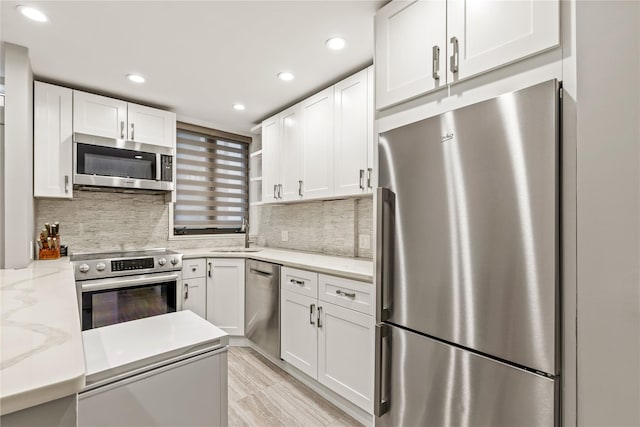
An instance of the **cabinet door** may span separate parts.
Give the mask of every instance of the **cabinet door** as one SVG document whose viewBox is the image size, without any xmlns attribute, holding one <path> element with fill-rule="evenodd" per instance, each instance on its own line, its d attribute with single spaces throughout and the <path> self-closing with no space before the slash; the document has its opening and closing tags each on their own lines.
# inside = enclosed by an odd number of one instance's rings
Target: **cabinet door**
<svg viewBox="0 0 640 427">
<path fill-rule="evenodd" d="M 281 358 L 316 380 L 317 377 L 317 349 L 318 349 L 316 324 L 317 320 L 317 299 L 284 290 L 281 294 Z"/>
<path fill-rule="evenodd" d="M 373 382 L 374 362 L 374 324 L 373 317 L 326 302 L 320 302 L 320 312 L 318 328 L 318 381 L 368 412 L 373 414 Z"/>
<path fill-rule="evenodd" d="M 454 52 L 451 38 L 456 37 L 458 45 L 458 73 L 449 70 L 450 81 L 456 81 L 480 73 L 534 54 L 559 44 L 559 0 L 523 0 L 519 1 L 499 0 L 488 0 L 480 2 L 473 0 L 449 0 L 447 3 L 448 49 L 449 56 Z"/>
<path fill-rule="evenodd" d="M 170 148 L 175 148 L 175 131 L 176 121 L 175 114 L 171 112 L 130 103 L 127 104 L 128 112 L 128 140 L 149 144 L 162 146 Z"/>
<path fill-rule="evenodd" d="M 446 0 L 417 0 L 415 1 L 393 1 L 378 11 L 375 17 L 375 61 L 376 87 L 376 108 L 381 109 L 446 85 Z"/>
<path fill-rule="evenodd" d="M 73 194 L 72 177 L 73 170 L 72 161 L 72 108 L 73 90 L 40 82 L 34 82 L 34 197 L 72 198 Z"/>
<path fill-rule="evenodd" d="M 202 318 L 206 318 L 206 280 L 203 276 L 199 278 L 183 279 L 182 284 L 182 310 L 191 310 Z"/>
<path fill-rule="evenodd" d="M 244 335 L 244 322 L 245 272 L 244 259 L 207 259 L 208 270 L 207 274 L 206 305 L 206 319 L 213 324 L 231 335 L 240 336 Z"/>
<path fill-rule="evenodd" d="M 123 139 L 127 138 L 127 103 L 124 101 L 74 90 L 73 93 L 73 128 L 74 132 L 82 133 L 110 138 Z"/>
<path fill-rule="evenodd" d="M 297 105 L 288 109 L 281 113 L 281 145 L 280 150 L 281 162 L 281 192 L 280 196 L 282 200 L 296 200 L 301 198 L 302 163 L 301 115 L 300 106 Z"/>
<path fill-rule="evenodd" d="M 374 100 L 374 67 L 370 66 L 367 70 L 367 86 L 368 94 L 367 105 L 368 123 L 367 131 L 368 129 L 367 158 L 367 175 L 366 188 L 367 192 L 372 193 L 377 186 L 377 171 L 376 146 L 374 134 L 376 135 L 375 129 Z"/>
<path fill-rule="evenodd" d="M 280 182 L 280 121 L 278 115 L 264 121 L 262 125 L 262 146 L 263 152 L 262 157 L 263 189 L 263 202 L 269 202 L 277 200 L 277 191 L 276 187 Z"/>
<path fill-rule="evenodd" d="M 367 70 L 363 70 L 335 85 L 335 136 L 334 149 L 335 179 L 334 194 L 339 195 L 363 194 L 366 190 L 366 180 L 368 147 L 370 135 L 369 128 L 374 123 L 369 123 L 369 115 L 367 109 L 368 103 Z"/>
<path fill-rule="evenodd" d="M 325 197 L 333 195 L 334 185 L 334 88 L 330 87 L 304 101 L 302 107 L 303 172 L 303 194 L 305 198 Z"/>
</svg>

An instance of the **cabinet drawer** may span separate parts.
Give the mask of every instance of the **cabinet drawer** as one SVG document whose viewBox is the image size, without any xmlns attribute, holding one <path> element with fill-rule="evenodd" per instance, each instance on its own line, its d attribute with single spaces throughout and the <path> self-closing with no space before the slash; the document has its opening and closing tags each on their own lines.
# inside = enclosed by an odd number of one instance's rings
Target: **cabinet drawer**
<svg viewBox="0 0 640 427">
<path fill-rule="evenodd" d="M 317 298 L 318 294 L 318 274 L 313 272 L 302 270 L 285 267 L 282 267 L 281 284 L 282 291 L 287 290 L 314 298 Z"/>
<path fill-rule="evenodd" d="M 182 279 L 188 279 L 201 277 L 205 277 L 206 273 L 206 259 L 189 259 L 183 260 Z"/>
<path fill-rule="evenodd" d="M 371 283 L 363 282 L 342 278 L 321 274 L 319 276 L 319 292 L 318 296 L 319 300 L 328 302 L 366 314 L 373 315 L 373 296 L 374 287 Z"/>
</svg>

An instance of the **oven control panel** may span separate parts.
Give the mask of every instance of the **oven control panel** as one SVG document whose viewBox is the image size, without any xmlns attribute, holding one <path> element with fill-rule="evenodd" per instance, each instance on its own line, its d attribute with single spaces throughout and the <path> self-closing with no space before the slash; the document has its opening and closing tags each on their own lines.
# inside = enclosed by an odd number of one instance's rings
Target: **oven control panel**
<svg viewBox="0 0 640 427">
<path fill-rule="evenodd" d="M 144 269 L 154 268 L 155 265 L 153 256 L 149 258 L 128 259 L 120 260 L 115 260 L 111 261 L 111 272 L 124 271 Z"/>
<path fill-rule="evenodd" d="M 130 256 L 100 258 L 95 256 L 88 258 L 72 260 L 76 281 L 106 278 L 130 275 L 147 274 L 168 271 L 176 271 L 182 269 L 182 254 L 170 251 L 166 251 L 161 253 L 145 254 L 141 254 L 125 253 Z"/>
</svg>

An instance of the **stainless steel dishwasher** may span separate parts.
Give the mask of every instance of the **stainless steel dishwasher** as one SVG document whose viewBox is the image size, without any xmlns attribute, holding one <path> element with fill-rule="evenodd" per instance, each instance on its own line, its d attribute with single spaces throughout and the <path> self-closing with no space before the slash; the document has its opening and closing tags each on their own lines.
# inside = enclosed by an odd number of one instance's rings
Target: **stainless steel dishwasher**
<svg viewBox="0 0 640 427">
<path fill-rule="evenodd" d="M 276 358 L 280 359 L 280 266 L 275 264 L 253 260 L 246 260 L 246 288 L 245 311 L 245 336 L 261 349 Z"/>
</svg>

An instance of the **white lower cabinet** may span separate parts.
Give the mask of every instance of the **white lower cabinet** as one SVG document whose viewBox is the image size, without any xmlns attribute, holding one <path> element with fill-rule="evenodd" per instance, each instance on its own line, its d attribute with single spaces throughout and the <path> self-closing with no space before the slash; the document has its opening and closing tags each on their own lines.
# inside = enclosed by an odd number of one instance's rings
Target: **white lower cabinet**
<svg viewBox="0 0 640 427">
<path fill-rule="evenodd" d="M 317 299 L 289 291 L 283 291 L 281 299 L 281 357 L 286 361 L 308 375 L 315 378 L 317 371 L 317 340 L 316 315 Z"/>
<path fill-rule="evenodd" d="M 283 267 L 281 275 L 281 355 L 282 359 L 366 411 L 373 414 L 374 338 L 374 320 L 372 315 L 352 308 L 353 302 L 365 299 L 371 292 L 371 284 Z M 315 292 L 314 296 L 309 296 L 309 289 L 301 284 L 297 287 L 296 277 L 303 277 L 315 274 L 314 280 L 319 286 L 310 286 Z M 334 286 L 331 304 L 323 295 L 330 286 Z M 318 295 L 318 288 L 325 290 Z"/>
<path fill-rule="evenodd" d="M 206 319 L 216 326 L 233 336 L 244 336 L 245 272 L 245 259 L 207 258 L 206 297 Z"/>
<path fill-rule="evenodd" d="M 200 277 L 198 278 L 182 279 L 182 310 L 191 310 L 202 318 L 206 318 L 206 277 Z"/>
</svg>

